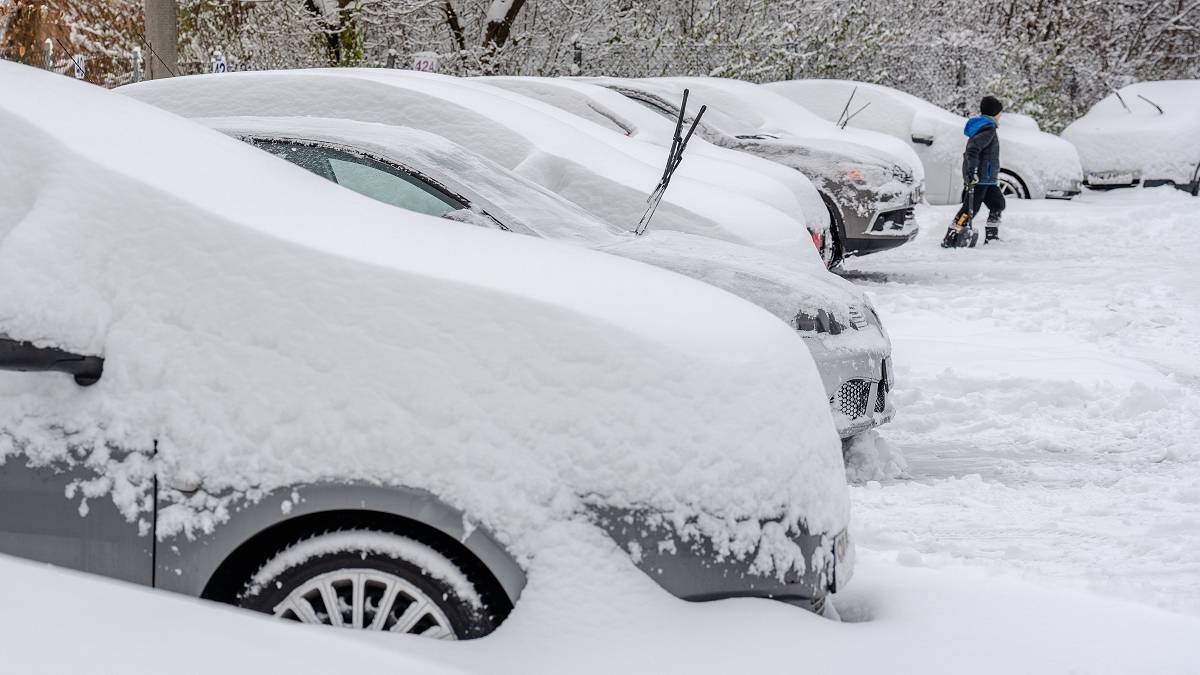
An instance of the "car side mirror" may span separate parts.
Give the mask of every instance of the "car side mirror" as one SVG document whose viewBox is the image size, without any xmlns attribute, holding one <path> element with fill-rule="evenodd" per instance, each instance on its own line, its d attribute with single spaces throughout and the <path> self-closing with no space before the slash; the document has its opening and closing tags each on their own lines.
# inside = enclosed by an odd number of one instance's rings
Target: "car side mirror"
<svg viewBox="0 0 1200 675">
<path fill-rule="evenodd" d="M 104 359 L 102 357 L 81 355 L 50 347 L 39 347 L 29 342 L 19 341 L 0 334 L 0 370 L 6 370 L 26 372 L 60 372 L 72 375 L 79 386 L 89 386 L 98 382 L 102 375 Z"/>
<path fill-rule="evenodd" d="M 929 146 L 933 145 L 934 141 L 933 137 L 929 136 L 913 134 L 911 137 L 912 142 L 918 144 Z"/>
</svg>

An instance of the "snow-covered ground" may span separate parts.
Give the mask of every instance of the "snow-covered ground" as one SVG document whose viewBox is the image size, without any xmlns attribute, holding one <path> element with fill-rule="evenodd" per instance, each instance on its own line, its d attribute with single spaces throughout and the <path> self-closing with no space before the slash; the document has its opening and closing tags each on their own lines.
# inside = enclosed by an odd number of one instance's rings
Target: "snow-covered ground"
<svg viewBox="0 0 1200 675">
<path fill-rule="evenodd" d="M 907 475 L 897 476 L 900 464 L 863 462 L 850 473 L 860 554 L 925 567 L 977 566 L 1050 585 L 1081 588 L 1195 616 L 1200 615 L 1200 251 L 1198 202 L 1169 188 L 1086 194 L 1074 202 L 1012 202 L 1005 217 L 1004 242 L 972 250 L 943 250 L 937 245 L 954 207 L 929 208 L 922 214 L 926 228 L 920 238 L 904 249 L 852 262 L 847 274 L 869 289 L 894 340 L 899 416 L 881 435 L 908 462 Z"/>
<path fill-rule="evenodd" d="M 160 672 L 163 662 L 180 672 L 319 671 L 361 669 L 440 673 L 435 663 L 479 673 L 910 673 L 1200 673 L 1200 356 L 1200 277 L 1195 199 L 1161 189 L 1086 196 L 1072 203 L 1012 203 L 1001 242 L 971 251 L 937 247 L 951 207 L 925 209 L 923 234 L 908 247 L 848 263 L 846 275 L 869 289 L 895 340 L 899 418 L 856 451 L 851 474 L 859 565 L 849 588 L 838 596 L 841 624 L 772 601 L 742 600 L 688 605 L 662 591 L 594 528 L 573 521 L 548 525 L 538 567 L 514 613 L 495 635 L 469 644 L 304 629 L 202 603 L 0 558 L 0 645 L 5 663 L 24 672 L 73 673 L 121 659 L 126 673 Z"/>
</svg>

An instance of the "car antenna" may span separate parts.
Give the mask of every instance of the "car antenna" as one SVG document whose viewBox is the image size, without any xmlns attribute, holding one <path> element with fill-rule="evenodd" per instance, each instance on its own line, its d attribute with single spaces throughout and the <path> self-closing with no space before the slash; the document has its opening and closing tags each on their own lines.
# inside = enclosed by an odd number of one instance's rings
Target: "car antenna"
<svg viewBox="0 0 1200 675">
<path fill-rule="evenodd" d="M 1157 109 L 1157 110 L 1160 115 L 1164 115 L 1165 113 L 1162 107 L 1146 97 L 1140 94 L 1137 96 Z"/>
<path fill-rule="evenodd" d="M 1114 93 L 1120 102 L 1127 112 L 1132 112 L 1122 96 L 1118 90 L 1114 90 L 1113 94 Z"/>
<path fill-rule="evenodd" d="M 846 115 L 857 91 L 857 86 L 855 86 L 847 100 L 843 109 L 840 114 L 836 123 L 842 129 L 845 125 L 841 122 Z"/>
<path fill-rule="evenodd" d="M 839 126 L 839 128 L 844 129 L 851 120 L 868 107 L 872 103 L 869 101 L 852 114 L 847 117 Z"/>
<path fill-rule="evenodd" d="M 675 171 L 682 162 L 683 154 L 702 117 L 708 108 L 703 104 L 692 121 L 686 135 L 682 135 L 682 128 L 686 113 L 686 106 L 690 91 L 685 88 L 677 119 L 675 131 L 664 170 L 659 182 L 647 199 L 647 207 L 634 230 L 635 235 L 640 236 L 646 232 L 651 220 L 663 198 Z"/>
</svg>

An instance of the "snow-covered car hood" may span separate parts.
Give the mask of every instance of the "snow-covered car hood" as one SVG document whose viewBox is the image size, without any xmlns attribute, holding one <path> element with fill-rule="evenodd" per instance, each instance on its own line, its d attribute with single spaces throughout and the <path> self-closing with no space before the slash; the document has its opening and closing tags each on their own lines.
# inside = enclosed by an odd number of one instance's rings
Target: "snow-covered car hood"
<svg viewBox="0 0 1200 675">
<path fill-rule="evenodd" d="M 3 62 L 0 107 L 0 333 L 106 357 L 104 378 L 88 389 L 56 374 L 0 372 L 0 459 L 83 464 L 107 474 L 73 496 L 77 499 L 111 498 L 133 520 L 153 503 L 138 487 L 150 470 L 162 477 L 159 535 L 210 530 L 221 522 L 232 499 L 299 483 L 336 479 L 427 489 L 493 531 L 519 558 L 535 568 L 545 524 L 579 517 L 589 500 L 654 509 L 778 573 L 804 563 L 783 530 L 803 519 L 812 530 L 838 532 L 850 515 L 840 449 L 817 371 L 801 340 L 770 314 L 722 291 L 669 272 L 596 252 L 407 213 L 352 193 L 231 138 L 122 96 L 33 68 Z M 174 476 L 203 485 L 194 495 L 171 489 Z M 780 519 L 785 527 L 759 527 L 762 518 Z"/>
<path fill-rule="evenodd" d="M 815 314 L 822 309 L 845 326 L 851 324 L 850 309 L 866 307 L 866 296 L 852 284 L 826 271 L 814 255 L 798 259 L 733 243 L 661 229 L 652 226 L 648 234 L 640 237 L 601 221 L 561 197 L 448 140 L 423 131 L 383 124 L 313 118 L 215 118 L 197 120 L 233 136 L 319 142 L 364 152 L 416 171 L 470 202 L 516 232 L 554 239 L 572 241 L 670 270 L 709 283 L 759 305 L 792 326 L 799 312 Z"/>
<path fill-rule="evenodd" d="M 850 128 L 841 129 L 768 88 L 743 81 L 718 78 L 677 77 L 634 79 L 594 78 L 597 83 L 611 88 L 633 90 L 669 101 L 677 101 L 685 87 L 691 91 L 691 106 L 709 105 L 705 118 L 714 129 L 731 138 L 751 139 L 755 137 L 808 147 L 825 152 L 844 154 L 849 160 L 889 167 L 898 166 L 919 181 L 925 179 L 922 163 L 909 146 L 888 135 L 867 130 Z"/>
<path fill-rule="evenodd" d="M 658 266 L 698 279 L 746 299 L 766 309 L 793 327 L 797 327 L 797 315 L 803 312 L 813 317 L 823 310 L 844 327 L 853 324 L 852 311 L 866 312 L 869 303 L 862 291 L 849 282 L 823 269 L 811 274 L 798 274 L 792 261 L 773 253 L 679 232 L 660 230 L 605 246 L 601 250 Z M 881 341 L 885 338 L 881 332 L 873 332 L 873 337 Z"/>
<path fill-rule="evenodd" d="M 1185 182 L 1194 180 L 1200 160 L 1200 81 L 1181 81 L 1142 82 L 1122 88 L 1119 93 L 1125 102 L 1124 106 L 1115 94 L 1104 98 L 1062 132 L 1062 136 L 1077 148 L 1086 174 L 1126 174 L 1141 179 L 1163 179 Z M 1163 109 L 1161 115 L 1154 103 Z"/>
<path fill-rule="evenodd" d="M 788 213 L 800 213 L 811 232 L 826 232 L 829 225 L 829 213 L 815 186 L 805 175 L 766 159 L 713 144 L 694 135 L 688 146 L 685 160 L 677 171 L 681 177 L 704 173 L 708 181 L 767 202 Z M 494 76 L 477 78 L 481 82 L 536 99 L 594 123 L 603 125 L 664 149 L 671 146 L 675 125 L 659 114 L 609 88 L 571 78 Z"/>
<path fill-rule="evenodd" d="M 581 134 L 577 118 L 554 107 L 471 80 L 409 71 L 340 68 L 310 70 L 232 73 L 222 79 L 202 76 L 161 79 L 118 88 L 120 92 L 187 117 L 215 117 L 232 115 L 305 116 L 351 119 L 419 128 L 446 137 L 562 195 L 606 221 L 634 226 L 644 211 L 646 198 L 660 179 L 663 167 L 614 148 L 615 142 L 630 144 L 627 138 L 598 126 Z M 812 247 L 807 231 L 796 216 L 718 186 L 681 177 L 674 180 L 657 213 L 659 226 L 779 250 L 793 250 L 802 245 Z"/>
</svg>

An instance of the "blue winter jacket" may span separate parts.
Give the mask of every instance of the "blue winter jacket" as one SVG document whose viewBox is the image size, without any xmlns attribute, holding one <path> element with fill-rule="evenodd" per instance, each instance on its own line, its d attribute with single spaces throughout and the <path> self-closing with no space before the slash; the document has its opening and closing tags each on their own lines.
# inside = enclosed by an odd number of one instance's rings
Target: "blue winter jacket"
<svg viewBox="0 0 1200 675">
<path fill-rule="evenodd" d="M 964 155 L 962 168 L 964 183 L 968 183 L 973 175 L 977 173 L 980 185 L 996 185 L 998 173 L 1000 169 L 1000 148 L 996 120 L 986 116 L 977 116 L 968 120 L 963 131 L 968 138 Z"/>
</svg>

